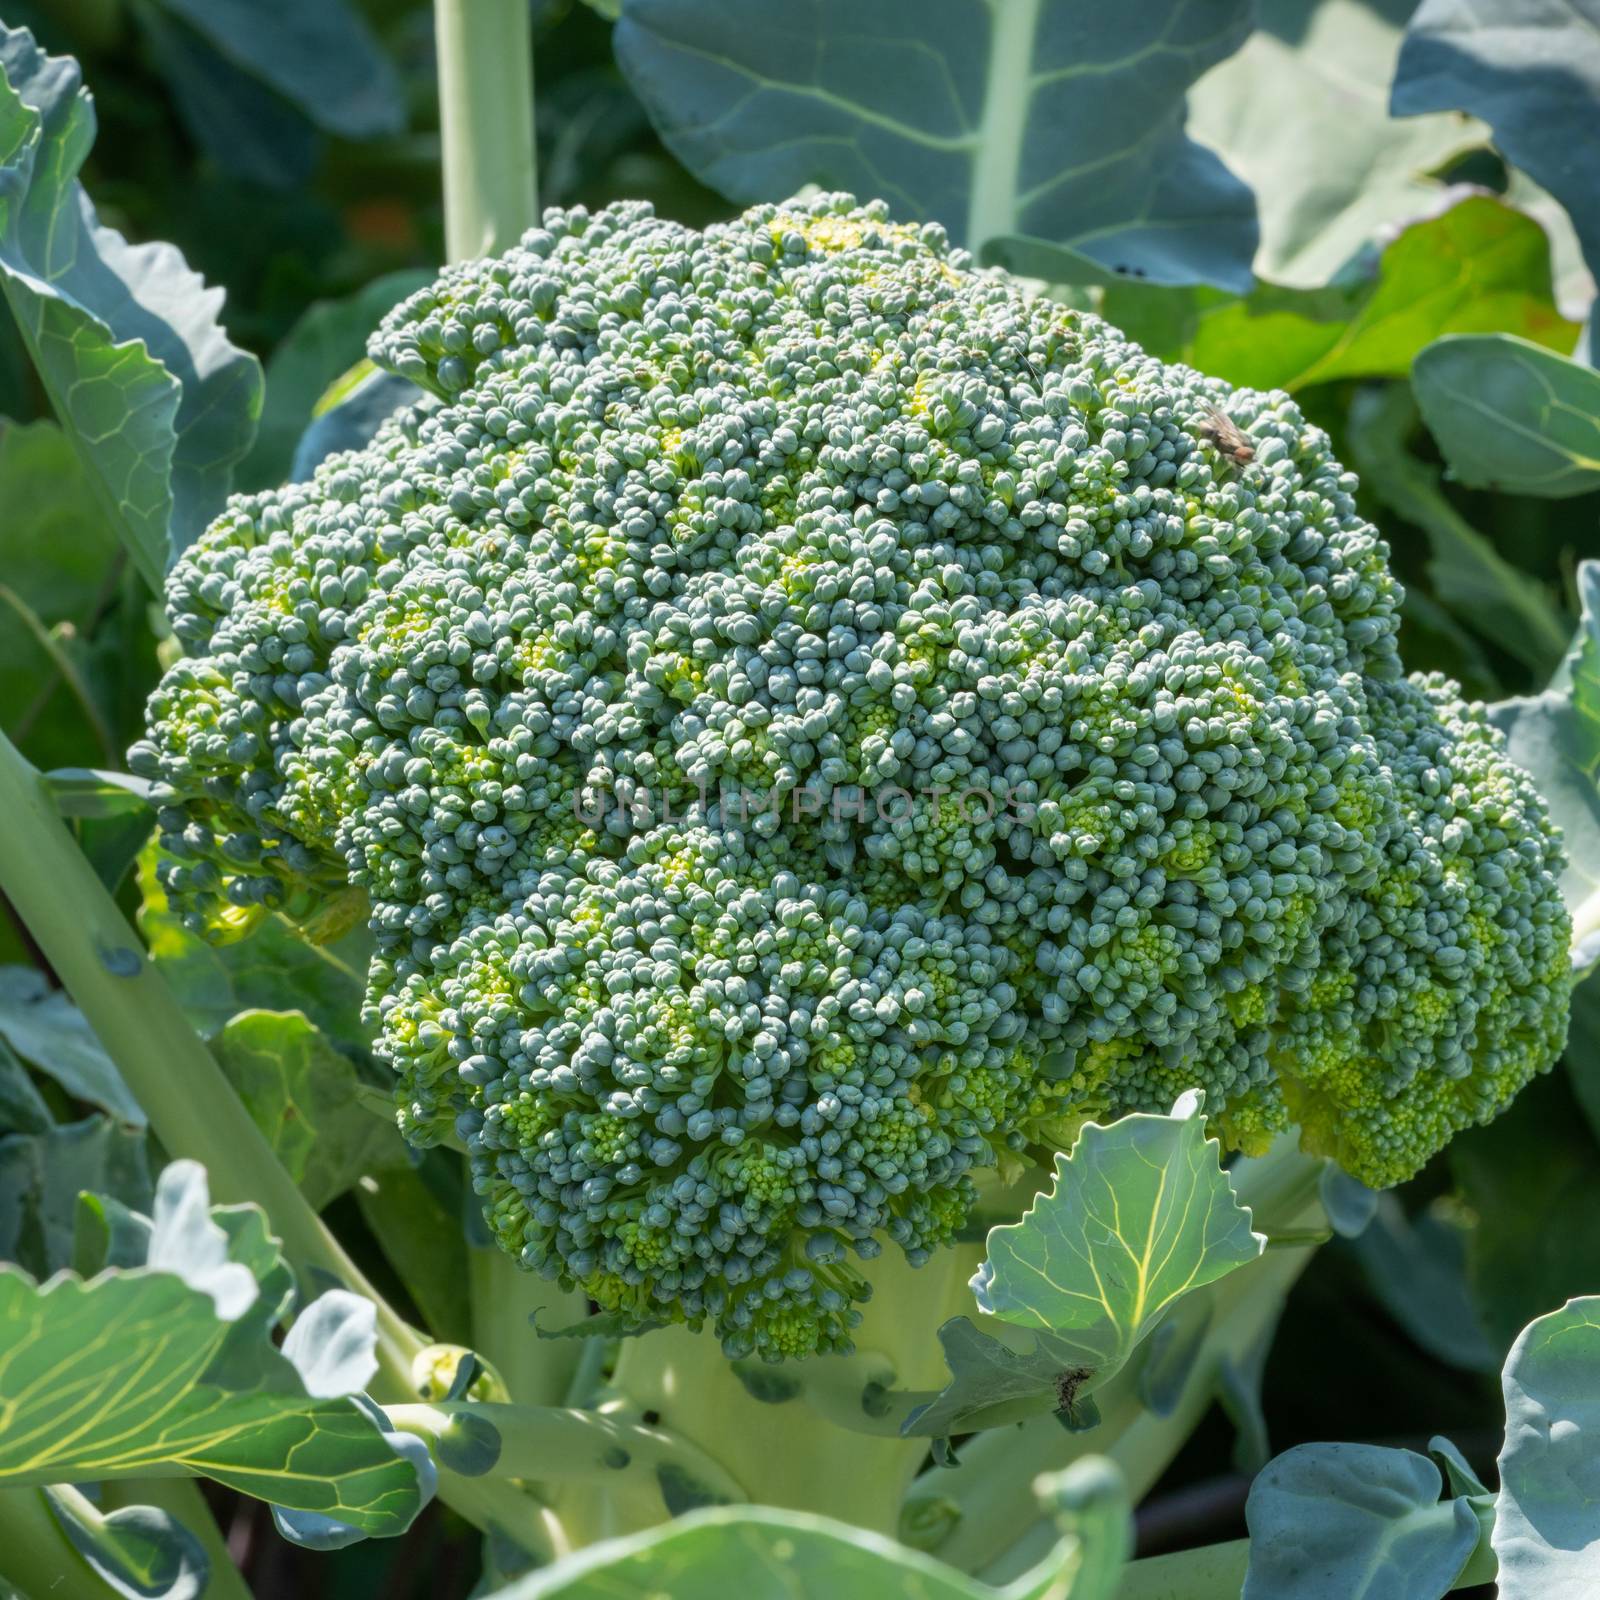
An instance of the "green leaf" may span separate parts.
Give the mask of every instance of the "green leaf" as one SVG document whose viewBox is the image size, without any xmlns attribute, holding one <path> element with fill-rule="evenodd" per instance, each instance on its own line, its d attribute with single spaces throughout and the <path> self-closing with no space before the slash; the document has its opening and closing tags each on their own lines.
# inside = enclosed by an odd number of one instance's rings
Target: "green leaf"
<svg viewBox="0 0 1600 1600">
<path fill-rule="evenodd" d="M 1577 158 L 1578 143 L 1600 115 L 1600 34 L 1591 0 L 1449 0 L 1423 0 L 1411 18 L 1395 74 L 1391 107 L 1398 116 L 1460 110 L 1482 118 L 1493 129 L 1495 145 L 1508 162 L 1529 174 L 1564 206 L 1577 228 L 1590 268 L 1600 270 L 1600 180 L 1591 161 Z"/>
<path fill-rule="evenodd" d="M 141 1130 L 147 1123 L 146 1115 L 80 1012 L 62 991 L 50 989 L 44 975 L 32 967 L 0 967 L 0 1035 L 17 1054 L 51 1077 L 73 1096 L 101 1108 L 126 1125 Z"/>
<path fill-rule="evenodd" d="M 909 1417 L 906 1432 L 941 1436 L 1055 1407 L 1069 1420 L 1074 1407 L 1114 1375 L 1175 1301 L 1258 1257 L 1265 1246 L 1220 1165 L 1218 1143 L 1207 1139 L 1197 1091 L 1179 1099 L 1172 1115 L 1134 1114 L 1107 1126 L 1087 1124 L 1070 1154 L 1057 1156 L 1055 1189 L 1036 1199 L 1019 1224 L 991 1229 L 986 1260 L 972 1281 L 980 1310 L 1037 1336 L 1031 1351 L 1010 1346 L 961 1317 L 938 1330 L 953 1377 L 938 1398 Z"/>
<path fill-rule="evenodd" d="M 191 1162 L 175 1162 L 161 1176 L 144 1264 L 103 1271 L 89 1279 L 62 1272 L 41 1286 L 17 1268 L 0 1269 L 0 1472 L 0 1482 L 23 1485 L 138 1476 L 175 1468 L 206 1475 L 239 1491 L 338 1519 L 369 1534 L 395 1534 L 408 1525 L 423 1501 L 417 1470 L 393 1451 L 367 1412 L 351 1398 L 315 1398 L 271 1336 L 291 1292 L 288 1272 L 257 1207 L 210 1210 L 202 1171 Z"/>
<path fill-rule="evenodd" d="M 289 476 L 298 442 L 319 409 L 319 401 L 332 384 L 364 357 L 366 340 L 386 312 L 407 295 L 432 280 L 432 273 L 415 269 L 390 273 L 374 280 L 352 295 L 313 303 L 300 318 L 270 356 L 266 372 L 266 397 L 255 445 L 237 473 L 242 488 L 263 488 L 281 483 Z"/>
<path fill-rule="evenodd" d="M 1600 1376 L 1600 1297 L 1576 1299 L 1527 1326 L 1512 1348 L 1502 1376 L 1507 1430 L 1499 1461 L 1501 1483 L 1492 1538 L 1498 1562 L 1500 1600 L 1590 1600 L 1600 1564 Z"/>
<path fill-rule="evenodd" d="M 1172 1313 L 1158 1324 L 1144 1345 L 1138 1371 L 1138 1393 L 1141 1401 L 1155 1416 L 1170 1416 L 1186 1389 L 1212 1323 L 1213 1309 L 1203 1300 L 1192 1300 L 1175 1307 Z"/>
<path fill-rule="evenodd" d="M 43 774 L 43 780 L 62 817 L 102 819 L 151 814 L 150 781 L 121 772 L 69 767 L 54 769 Z"/>
<path fill-rule="evenodd" d="M 211 1566 L 199 1539 L 170 1514 L 153 1506 L 128 1506 L 103 1514 L 82 1494 L 66 1486 L 44 1489 L 50 1508 L 70 1541 L 95 1573 L 115 1593 L 130 1600 L 201 1600 Z"/>
<path fill-rule="evenodd" d="M 321 462 L 334 453 L 365 447 L 383 423 L 399 409 L 425 399 L 424 392 L 416 384 L 364 362 L 347 375 L 348 381 L 336 384 L 321 397 L 315 416 L 295 446 L 289 477 L 294 481 L 307 481 Z"/>
<path fill-rule="evenodd" d="M 1480 1523 L 1472 1504 L 1467 1499 L 1440 1500 L 1443 1479 L 1432 1461 L 1411 1451 L 1359 1444 L 1308 1444 L 1291 1449 L 1268 1464 L 1253 1483 L 1245 1510 L 1252 1544 L 1243 1600 L 1439 1600 L 1454 1584 L 1479 1543 Z"/>
<path fill-rule="evenodd" d="M 1367 487 L 1402 518 L 1424 530 L 1432 552 L 1427 571 L 1437 598 L 1543 680 L 1552 672 L 1568 648 L 1572 626 L 1544 585 L 1503 557 L 1493 543 L 1466 520 L 1443 493 L 1438 469 L 1413 456 L 1407 444 L 1416 427 L 1417 413 L 1408 390 L 1401 384 L 1359 390 L 1351 399 L 1347 437 L 1351 460 Z"/>
<path fill-rule="evenodd" d="M 463 1343 L 471 1338 L 468 1261 L 460 1220 L 462 1211 L 461 1178 L 451 1152 L 437 1149 L 423 1154 L 416 1167 L 393 1164 L 370 1174 L 353 1192 L 363 1218 L 394 1270 L 410 1292 L 428 1329 L 440 1340 Z"/>
<path fill-rule="evenodd" d="M 1382 253 L 1375 275 L 1347 285 L 1313 291 L 1262 284 L 1243 299 L 1200 288 L 1185 295 L 1138 285 L 1114 285 L 1105 292 L 1104 312 L 1108 319 L 1168 359 L 1178 359 L 1240 385 L 1294 391 L 1316 384 L 1355 377 L 1406 376 L 1417 353 L 1445 332 L 1507 331 L 1562 350 L 1571 350 L 1579 330 L 1555 309 L 1548 238 L 1538 223 L 1493 197 L 1477 195 L 1404 229 Z"/>
<path fill-rule="evenodd" d="M 1255 192 L 1262 234 L 1254 268 L 1263 279 L 1305 289 L 1326 284 L 1354 262 L 1388 229 L 1436 209 L 1443 187 L 1429 176 L 1460 154 L 1487 141 L 1485 128 L 1465 118 L 1441 115 L 1398 122 L 1388 114 L 1389 89 L 1411 0 L 1260 0 L 1258 27 L 1241 50 L 1202 78 L 1190 96 L 1189 132 L 1219 155 Z"/>
<path fill-rule="evenodd" d="M 1600 979 L 1591 974 L 1574 988 L 1568 1043 L 1565 1055 L 1567 1074 L 1575 1096 L 1586 1116 L 1592 1133 L 1600 1142 Z M 0 1090 L 0 1106 L 3 1106 L 3 1090 Z"/>
<path fill-rule="evenodd" d="M 1380 1195 L 1330 1162 L 1324 1167 L 1319 1183 L 1319 1197 L 1331 1228 L 1336 1236 L 1347 1239 L 1358 1239 L 1372 1223 L 1379 1207 Z"/>
<path fill-rule="evenodd" d="M 361 1083 L 354 1067 L 302 1013 L 249 1010 L 233 1016 L 211 1043 L 214 1055 L 258 1127 L 313 1206 L 319 1209 L 352 1185 L 369 1167 L 404 1165 L 408 1156 L 393 1121 L 373 1113 L 360 1100 Z"/>
<path fill-rule="evenodd" d="M 1421 412 L 1454 476 L 1466 485 L 1504 492 L 1557 498 L 1586 493 L 1600 486 L 1600 374 L 1563 356 L 1508 334 L 1459 334 L 1439 339 L 1417 355 L 1412 378 Z"/>
<path fill-rule="evenodd" d="M 102 226 L 75 175 L 95 137 L 92 104 L 72 59 L 46 57 L 25 30 L 0 29 L 0 175 L 0 284 L 46 390 L 133 561 L 156 590 L 174 553 L 188 545 L 221 506 L 228 490 L 232 465 L 249 445 L 262 395 L 259 363 L 229 343 L 216 320 L 222 291 L 207 290 L 173 247 L 162 244 L 129 245 L 117 232 Z"/>
<path fill-rule="evenodd" d="M 1531 774 L 1564 835 L 1568 861 L 1560 886 L 1574 920 L 1574 965 L 1583 971 L 1600 959 L 1600 781 L 1600 561 L 1580 562 L 1575 577 L 1582 614 L 1563 662 L 1542 694 L 1505 700 L 1490 707 L 1490 720 L 1506 735 L 1508 755 Z"/>
<path fill-rule="evenodd" d="M 1087 1124 L 1070 1154 L 1057 1156 L 1055 1189 L 1037 1198 L 1020 1223 L 991 1230 L 987 1258 L 973 1282 L 980 1309 L 1015 1325 L 1073 1336 L 1081 1363 L 1095 1368 L 1120 1364 L 1172 1301 L 1260 1256 L 1266 1240 L 1251 1230 L 1251 1214 L 1237 1199 L 1219 1161 L 1220 1145 L 1206 1138 L 1197 1098 L 1184 1097 L 1170 1117 L 1136 1114 L 1111 1125 Z"/>
<path fill-rule="evenodd" d="M 47 1104 L 19 1059 L 7 1044 L 0 1040 L 0 1133 L 42 1133 L 54 1125 L 54 1119 Z"/>
<path fill-rule="evenodd" d="M 97 666 L 84 649 L 84 632 L 92 626 L 118 559 L 118 543 L 86 470 L 61 428 L 47 419 L 23 426 L 0 419 L 0 501 L 7 509 L 1 544 L 5 603 L 0 605 L 0 703 L 6 728 L 34 764 L 49 767 L 83 760 L 86 752 L 98 752 L 101 759 L 118 760 L 115 735 L 106 727 L 116 696 L 105 692 Z M 19 622 L 24 609 L 43 629 Z"/>
<path fill-rule="evenodd" d="M 17 1263 L 41 1278 L 72 1263 L 78 1196 L 85 1190 L 108 1194 L 129 1207 L 148 1207 L 152 1193 L 144 1133 L 123 1127 L 105 1116 L 97 1115 L 75 1122 L 0 1136 L 0 1260 Z"/>
<path fill-rule="evenodd" d="M 814 1596 L 842 1600 L 998 1600 L 1000 1592 L 936 1560 L 877 1534 L 811 1514 L 739 1505 L 692 1511 L 661 1527 L 595 1545 L 496 1593 L 496 1600 L 655 1600 L 670 1594 L 677 1600 L 717 1600 L 729 1596 Z M 1129 1541 L 1128 1497 L 1115 1468 L 1110 1463 L 1090 1457 L 1036 1485 L 1042 1502 L 1062 1530 L 1062 1539 L 1044 1559 L 1003 1591 L 1012 1600 L 1111 1600 Z"/>
<path fill-rule="evenodd" d="M 936 220 L 983 259 L 1058 282 L 1123 273 L 1163 283 L 1211 282 L 1246 288 L 1257 235 L 1251 194 L 1215 156 L 1183 133 L 1185 94 L 1200 74 L 1239 47 L 1250 29 L 1246 0 L 1146 0 L 1132 41 L 1125 16 L 1066 0 L 998 0 L 925 6 L 909 30 L 901 13 L 841 0 L 812 0 L 763 14 L 756 28 L 736 0 L 625 0 L 613 34 L 617 60 L 669 148 L 703 181 L 736 201 L 771 199 L 812 182 L 886 200 L 900 220 Z"/>
<path fill-rule="evenodd" d="M 151 0 L 204 36 L 225 58 L 296 105 L 318 127 L 346 138 L 359 139 L 400 132 L 405 127 L 405 109 L 399 78 L 358 9 L 346 0 L 279 0 L 266 10 L 252 0 Z"/>
<path fill-rule="evenodd" d="M 1564 1220 L 1600 1216 L 1600 1148 L 1562 1076 L 1550 1076 L 1529 1086 L 1494 1124 L 1464 1133 L 1451 1144 L 1448 1164 L 1475 1223 L 1468 1238 L 1469 1279 L 1480 1316 L 1497 1351 L 1505 1351 L 1531 1318 L 1600 1282 L 1600 1230 L 1588 1225 L 1566 1226 Z"/>
<path fill-rule="evenodd" d="M 324 143 L 302 112 L 248 71 L 236 66 L 192 27 L 152 3 L 133 10 L 148 51 L 169 92 L 174 109 L 195 140 L 226 173 L 282 192 L 309 187 Z"/>
<path fill-rule="evenodd" d="M 328 945 L 311 945 L 279 918 L 266 918 L 247 939 L 215 947 L 182 927 L 170 911 L 156 876 L 156 852 L 152 845 L 139 858 L 139 883 L 142 899 L 138 922 L 149 954 L 197 1030 L 210 1037 L 242 1010 L 300 1010 L 345 1054 L 359 1059 L 367 1054 L 368 1036 L 360 1021 L 370 946 L 368 934 L 360 929 Z"/>
<path fill-rule="evenodd" d="M 1425 1211 L 1415 1220 L 1408 1218 L 1397 1196 L 1387 1193 L 1380 1195 L 1374 1220 L 1352 1247 L 1378 1300 L 1418 1346 L 1437 1359 L 1471 1371 L 1494 1371 L 1502 1348 L 1490 1339 L 1468 1284 L 1467 1260 L 1471 1231 L 1456 1214 L 1442 1207 Z"/>
</svg>

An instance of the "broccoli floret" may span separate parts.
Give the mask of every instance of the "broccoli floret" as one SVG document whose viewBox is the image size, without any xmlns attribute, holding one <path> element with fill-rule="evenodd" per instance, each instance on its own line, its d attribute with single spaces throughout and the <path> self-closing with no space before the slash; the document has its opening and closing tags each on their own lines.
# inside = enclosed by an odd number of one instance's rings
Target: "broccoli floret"
<svg viewBox="0 0 1600 1600">
<path fill-rule="evenodd" d="M 697 234 L 633 204 L 552 212 L 506 256 L 451 269 L 388 316 L 370 352 L 429 395 L 303 484 L 236 500 L 171 574 L 168 611 L 187 654 L 157 689 L 135 766 L 161 782 L 166 891 L 193 928 L 234 929 L 269 907 L 300 917 L 363 896 L 376 944 L 368 1004 L 410 1139 L 462 1138 L 493 1233 L 521 1261 L 640 1321 L 712 1321 L 731 1352 L 777 1358 L 846 1347 L 867 1284 L 855 1264 L 891 1243 L 920 1261 L 963 1227 L 980 1169 L 1061 1148 L 1087 1117 L 1163 1107 L 1196 1084 L 1228 1140 L 1252 1151 L 1289 1125 L 1370 1184 L 1403 1180 L 1458 1129 L 1489 1117 L 1562 1049 L 1569 988 L 1559 842 L 1539 798 L 1478 710 L 1442 679 L 1406 679 L 1395 646 L 1400 590 L 1327 440 L 1283 394 L 1240 390 L 1151 358 L 1095 317 L 1052 304 L 879 207 L 828 196 L 764 207 Z M 1216 409 L 1249 437 L 1250 459 L 1217 448 Z"/>
</svg>

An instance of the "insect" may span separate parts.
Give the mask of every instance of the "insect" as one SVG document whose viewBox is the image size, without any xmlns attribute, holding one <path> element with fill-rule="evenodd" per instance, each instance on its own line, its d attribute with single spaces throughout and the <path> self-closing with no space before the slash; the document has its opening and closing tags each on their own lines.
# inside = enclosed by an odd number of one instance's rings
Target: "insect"
<svg viewBox="0 0 1600 1600">
<path fill-rule="evenodd" d="M 1212 445 L 1226 459 L 1239 466 L 1246 465 L 1255 459 L 1255 446 L 1236 424 L 1217 407 L 1208 407 L 1203 418 L 1196 426 L 1196 433 Z"/>
<path fill-rule="evenodd" d="M 1071 1367 L 1060 1372 L 1055 1379 L 1058 1412 L 1070 1414 L 1074 1409 L 1079 1389 L 1092 1375 L 1091 1369 L 1080 1367 Z"/>
</svg>

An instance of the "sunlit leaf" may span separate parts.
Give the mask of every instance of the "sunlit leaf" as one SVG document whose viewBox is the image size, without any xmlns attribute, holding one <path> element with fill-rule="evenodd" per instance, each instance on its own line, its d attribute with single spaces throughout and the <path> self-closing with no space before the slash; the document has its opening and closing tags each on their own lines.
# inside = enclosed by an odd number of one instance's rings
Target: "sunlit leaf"
<svg viewBox="0 0 1600 1600">
<path fill-rule="evenodd" d="M 1070 1154 L 1057 1156 L 1055 1188 L 1036 1199 L 1019 1224 L 991 1229 L 986 1260 L 972 1282 L 979 1306 L 996 1319 L 1036 1334 L 1031 1349 L 1005 1342 L 962 1317 L 939 1329 L 953 1377 L 939 1397 L 909 1418 L 906 1431 L 940 1436 L 1054 1407 L 1066 1415 L 1118 1371 L 1168 1308 L 1186 1294 L 1259 1257 L 1265 1245 L 1220 1165 L 1218 1144 L 1207 1138 L 1198 1095 L 1190 1094 L 1167 1116 L 1135 1114 L 1107 1126 L 1088 1124 Z"/>
<path fill-rule="evenodd" d="M 1200 288 L 1183 295 L 1144 286 L 1119 284 L 1106 291 L 1104 315 L 1167 359 L 1178 359 L 1238 384 L 1295 391 L 1320 383 L 1355 377 L 1404 377 L 1420 349 L 1450 332 L 1507 331 L 1566 352 L 1573 347 L 1579 329 L 1561 316 L 1554 303 L 1548 238 L 1538 223 L 1491 196 L 1476 195 L 1403 229 L 1381 254 L 1375 275 L 1316 291 L 1262 284 L 1243 299 Z"/>
<path fill-rule="evenodd" d="M 0 1482 L 23 1485 L 139 1476 L 157 1469 L 180 1467 L 289 1507 L 335 1517 L 369 1534 L 397 1533 L 409 1523 L 423 1500 L 416 1469 L 393 1451 L 366 1411 L 349 1398 L 315 1398 L 270 1336 L 289 1293 L 289 1276 L 256 1208 L 209 1209 L 203 1174 L 193 1163 L 177 1162 L 163 1172 L 143 1262 L 83 1277 L 62 1272 L 41 1285 L 15 1267 L 0 1267 L 0 1459 Z M 138 1233 L 123 1232 L 123 1250 L 136 1245 Z"/>
<path fill-rule="evenodd" d="M 1559 200 L 1577 228 L 1591 268 L 1600 266 L 1600 176 L 1593 161 L 1579 157 L 1583 135 L 1600 115 L 1600 13 L 1590 0 L 1423 0 L 1411 18 L 1394 77 L 1392 108 L 1398 116 L 1445 111 L 1467 111 L 1491 126 L 1497 148 Z"/>
<path fill-rule="evenodd" d="M 1402 32 L 1415 0 L 1260 0 L 1258 27 L 1241 50 L 1200 79 L 1190 98 L 1189 132 L 1218 153 L 1255 192 L 1262 234 L 1255 270 L 1268 281 L 1304 288 L 1323 286 L 1359 260 L 1388 229 L 1435 210 L 1443 187 L 1429 175 L 1488 138 L 1482 125 L 1456 115 L 1397 120 L 1388 113 L 1388 96 Z"/>
</svg>

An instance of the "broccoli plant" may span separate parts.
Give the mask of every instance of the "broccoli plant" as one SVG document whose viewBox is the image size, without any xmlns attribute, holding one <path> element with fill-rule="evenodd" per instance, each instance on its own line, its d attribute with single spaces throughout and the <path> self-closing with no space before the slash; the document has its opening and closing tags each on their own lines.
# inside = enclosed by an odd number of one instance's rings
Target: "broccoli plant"
<svg viewBox="0 0 1600 1600">
<path fill-rule="evenodd" d="M 149 288 L 149 264 L 97 224 L 73 178 L 90 112 L 70 66 L 5 33 L 3 109 L 18 131 L 0 271 L 48 390 L 141 569 L 159 578 L 168 641 L 126 773 L 40 772 L 0 733 L 0 885 L 60 986 L 0 990 L 0 1036 L 51 1075 L 66 1026 L 90 1061 L 65 1090 L 148 1121 L 161 1173 L 120 1154 L 81 1198 L 33 1185 L 0 1293 L 0 1572 L 24 1595 L 243 1593 L 193 1476 L 268 1502 L 279 1535 L 318 1550 L 403 1533 L 435 1494 L 483 1534 L 484 1587 L 519 1595 L 791 1593 L 1412 1600 L 1501 1575 L 1505 1599 L 1586 1592 L 1600 1514 L 1565 1500 L 1600 1373 L 1600 1315 L 1586 1298 L 1531 1324 L 1505 1363 L 1506 1441 L 1495 1491 L 1455 1451 L 1300 1445 L 1255 1479 L 1247 1540 L 1130 1562 L 1130 1516 L 1219 1398 L 1250 1427 L 1272 1329 L 1311 1253 L 1559 1061 L 1593 934 L 1569 792 L 1544 772 L 1594 680 L 1586 638 L 1543 700 L 1488 708 L 1440 671 L 1406 672 L 1398 642 L 1407 591 L 1328 430 L 1284 389 L 1237 384 L 1147 350 L 1075 296 L 978 260 L 907 180 L 886 202 L 814 186 L 696 229 L 636 201 L 534 210 L 526 8 L 443 0 L 438 21 L 450 265 L 384 315 L 293 482 L 223 498 L 259 399 L 247 357 Z M 1109 244 L 1015 193 L 1027 120 L 1014 118 L 1011 180 L 991 101 L 973 148 L 968 244 L 1015 267 L 1104 275 Z M 1241 186 L 1180 133 L 1182 91 L 1221 45 L 1189 39 L 1165 148 L 1215 190 L 1228 249 L 1170 203 L 1163 283 L 1194 263 L 1236 285 Z M 627 0 L 618 49 L 674 141 L 694 78 L 661 76 L 696 7 Z M 141 942 L 68 822 L 120 817 L 139 828 Z M 38 1155 L 65 1131 L 9 1049 L 0 1075 Z M 68 219 L 110 264 L 100 277 L 63 265 L 40 221 Z M 348 1191 L 376 1252 L 356 1253 L 318 1209 Z M 999 29 L 991 70 L 1028 42 Z"/>
</svg>

